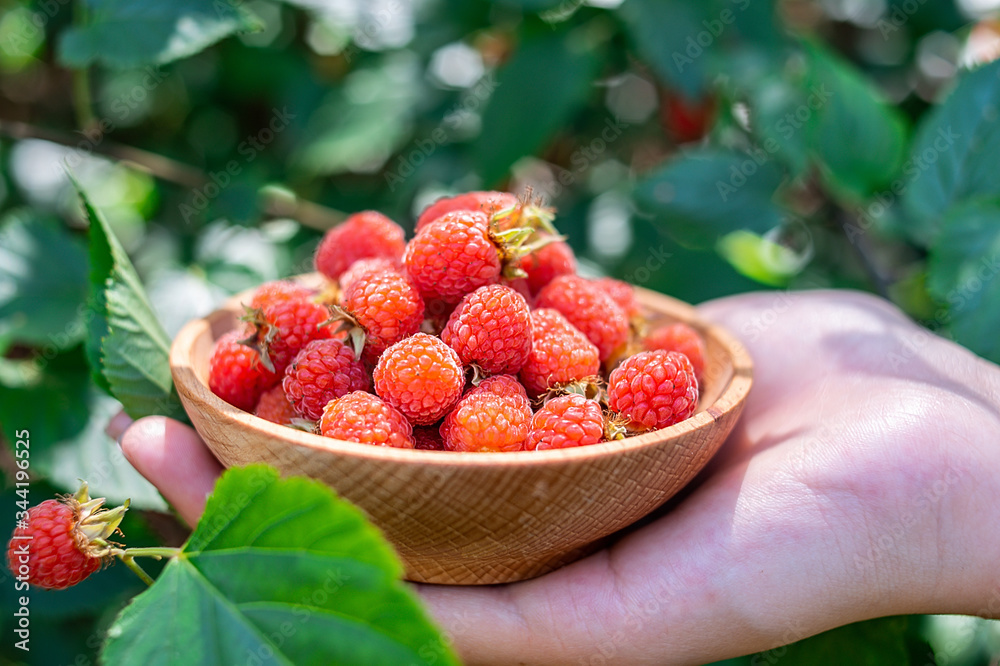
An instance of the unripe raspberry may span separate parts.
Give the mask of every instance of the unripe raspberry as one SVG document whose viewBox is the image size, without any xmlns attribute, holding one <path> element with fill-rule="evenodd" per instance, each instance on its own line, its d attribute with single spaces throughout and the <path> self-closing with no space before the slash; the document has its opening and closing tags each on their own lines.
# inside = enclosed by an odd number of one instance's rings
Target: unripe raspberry
<svg viewBox="0 0 1000 666">
<path fill-rule="evenodd" d="M 510 374 L 518 372 L 525 362 L 531 349 L 531 320 L 529 308 L 523 297 L 511 288 L 497 284 L 484 286 L 465 296 L 451 315 L 441 335 L 441 339 L 455 350 L 464 364 L 477 364 L 486 374 Z"/>
<path fill-rule="evenodd" d="M 600 288 L 590 281 L 575 275 L 564 275 L 554 279 L 538 294 L 536 305 L 540 308 L 553 308 L 562 313 L 570 323 L 582 333 L 598 348 L 601 361 L 605 361 L 627 344 L 630 330 L 628 320 L 621 308 Z"/>
<path fill-rule="evenodd" d="M 373 373 L 375 392 L 388 403 L 398 409 L 415 425 L 429 425 L 437 421 L 447 414 L 461 395 L 465 380 L 461 361 L 455 352 L 438 338 L 422 333 L 418 333 L 389 347 L 380 357 Z"/>
<path fill-rule="evenodd" d="M 293 405 L 297 413 L 313 422 L 321 417 L 325 406 L 332 400 L 354 391 L 368 391 L 371 387 L 371 381 L 363 364 L 355 358 L 354 351 L 342 342 L 334 339 L 314 340 L 302 349 L 286 370 L 282 385 L 288 399 Z"/>
<path fill-rule="evenodd" d="M 399 448 L 414 448 L 411 423 L 401 413 L 373 394 L 358 391 L 350 393 L 327 404 L 323 412 L 319 426 L 321 435 L 346 441 Z"/>
<path fill-rule="evenodd" d="M 350 216 L 341 224 L 327 231 L 317 249 L 315 260 L 316 269 L 332 280 L 337 280 L 356 260 L 374 257 L 382 257 L 392 260 L 397 260 L 401 257 L 405 244 L 405 236 L 401 227 L 380 213 L 373 211 L 364 211 Z"/>
<path fill-rule="evenodd" d="M 630 419 L 634 425 L 648 429 L 658 429 L 672 425 L 691 416 L 696 408 L 699 395 L 699 388 L 693 367 L 685 355 L 677 352 L 657 351 L 638 353 L 622 362 L 610 375 L 608 383 L 608 404 L 610 409 Z"/>
<path fill-rule="evenodd" d="M 597 348 L 556 310 L 540 309 L 532 312 L 532 349 L 526 362 L 518 374 L 530 397 L 536 397 L 549 389 L 596 375 L 600 369 L 600 361 Z"/>
<path fill-rule="evenodd" d="M 239 341 L 246 333 L 239 331 L 229 331 L 217 340 L 209 364 L 209 386 L 213 393 L 230 404 L 245 411 L 252 411 L 264 391 L 280 381 L 280 377 L 263 366 L 257 352 Z"/>
<path fill-rule="evenodd" d="M 533 416 L 525 447 L 530 450 L 555 449 L 589 445 L 601 442 L 604 436 L 604 418 L 600 404 L 595 400 L 591 400 L 577 394 L 569 394 L 547 401 Z"/>
</svg>

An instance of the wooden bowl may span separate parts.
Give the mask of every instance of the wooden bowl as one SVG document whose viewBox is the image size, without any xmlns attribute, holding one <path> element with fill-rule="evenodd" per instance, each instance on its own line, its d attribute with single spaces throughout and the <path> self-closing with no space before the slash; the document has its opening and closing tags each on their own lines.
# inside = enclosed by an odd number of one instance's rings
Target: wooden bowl
<svg viewBox="0 0 1000 666">
<path fill-rule="evenodd" d="M 331 439 L 267 422 L 226 403 L 211 392 L 206 381 L 214 340 L 236 325 L 242 295 L 230 300 L 224 308 L 184 326 L 172 344 L 170 359 L 175 385 L 193 424 L 218 459 L 228 467 L 264 461 L 286 475 L 305 475 L 323 481 L 367 513 L 398 551 L 411 581 L 450 584 L 483 584 L 504 583 L 535 577 L 563 566 L 592 551 L 596 542 L 644 517 L 684 487 L 702 469 L 730 433 L 740 414 L 752 382 L 752 362 L 744 348 L 725 330 L 701 320 L 692 306 L 654 292 L 637 288 L 637 296 L 653 321 L 682 321 L 695 327 L 706 340 L 707 357 L 698 410 L 691 418 L 668 428 L 623 440 L 572 449 L 499 453 L 462 453 L 384 448 Z"/>
</svg>

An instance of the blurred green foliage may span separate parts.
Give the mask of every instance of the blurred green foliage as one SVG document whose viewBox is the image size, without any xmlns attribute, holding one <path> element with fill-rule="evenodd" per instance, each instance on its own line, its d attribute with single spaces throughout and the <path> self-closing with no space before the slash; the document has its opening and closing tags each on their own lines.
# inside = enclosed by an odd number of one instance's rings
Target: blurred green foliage
<svg viewBox="0 0 1000 666">
<path fill-rule="evenodd" d="M 88 221 L 64 171 L 72 169 L 130 258 L 167 336 L 236 290 L 308 269 L 319 234 L 349 211 L 377 208 L 410 228 L 419 209 L 442 194 L 479 188 L 532 188 L 560 209 L 559 223 L 590 273 L 615 275 L 693 302 L 752 289 L 832 286 L 869 289 L 892 299 L 911 315 L 993 361 L 1000 361 L 1000 178 L 1000 83 L 996 27 L 987 2 L 803 0 L 377 0 L 3 0 L 0 29 L 0 429 L 7 442 L 24 427 L 32 432 L 31 469 L 39 497 L 88 477 L 95 492 L 154 512 L 130 514 L 125 528 L 133 545 L 165 539 L 147 527 L 165 504 L 131 469 L 101 429 L 117 403 L 99 393 L 89 378 L 81 341 L 94 322 L 86 309 L 88 260 L 83 240 Z M 852 663 L 985 664 L 1000 648 L 996 625 L 937 618 L 903 618 L 856 625 L 735 663 L 847 663 L 833 652 L 843 649 Z M 83 604 L 71 592 L 37 611 L 36 635 L 70 636 L 66 642 L 45 641 L 44 663 L 91 663 L 109 619 L 136 587 L 120 568 L 77 589 L 96 596 Z M 5 447 L 0 465 L 9 479 L 13 461 Z M 0 659 L 22 660 L 5 641 Z"/>
</svg>

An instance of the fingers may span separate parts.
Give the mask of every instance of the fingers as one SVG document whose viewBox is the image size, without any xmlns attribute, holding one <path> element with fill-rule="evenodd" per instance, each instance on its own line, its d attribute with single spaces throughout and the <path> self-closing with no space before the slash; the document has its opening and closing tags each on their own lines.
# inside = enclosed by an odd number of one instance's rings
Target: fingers
<svg viewBox="0 0 1000 666">
<path fill-rule="evenodd" d="M 223 468 L 213 456 L 193 429 L 174 420 L 159 416 L 143 418 L 128 426 L 121 438 L 121 447 L 127 459 L 142 475 L 154 485 L 189 525 L 195 525 L 203 512 L 205 502 Z M 108 428 L 110 434 L 112 426 L 121 427 L 122 421 L 116 423 L 114 418 Z"/>
</svg>

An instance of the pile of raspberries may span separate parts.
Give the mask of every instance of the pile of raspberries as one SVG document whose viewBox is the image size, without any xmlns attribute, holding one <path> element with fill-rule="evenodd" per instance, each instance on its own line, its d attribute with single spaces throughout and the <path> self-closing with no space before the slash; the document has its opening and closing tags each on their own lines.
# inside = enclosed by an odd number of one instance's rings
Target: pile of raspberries
<svg viewBox="0 0 1000 666">
<path fill-rule="evenodd" d="M 360 212 L 326 233 L 315 254 L 315 269 L 327 279 L 326 287 L 311 288 L 292 280 L 263 283 L 245 306 L 240 327 L 218 338 L 209 364 L 210 389 L 227 403 L 278 424 L 307 429 L 327 437 L 367 444 L 441 451 L 504 452 L 584 446 L 669 426 L 690 417 L 696 408 L 705 355 L 704 341 L 685 323 L 664 323 L 651 330 L 631 285 L 611 278 L 587 279 L 577 275 L 574 252 L 552 226 L 553 210 L 505 192 L 472 192 L 435 201 L 419 217 L 414 238 L 406 242 L 403 228 L 376 211 Z"/>
</svg>

